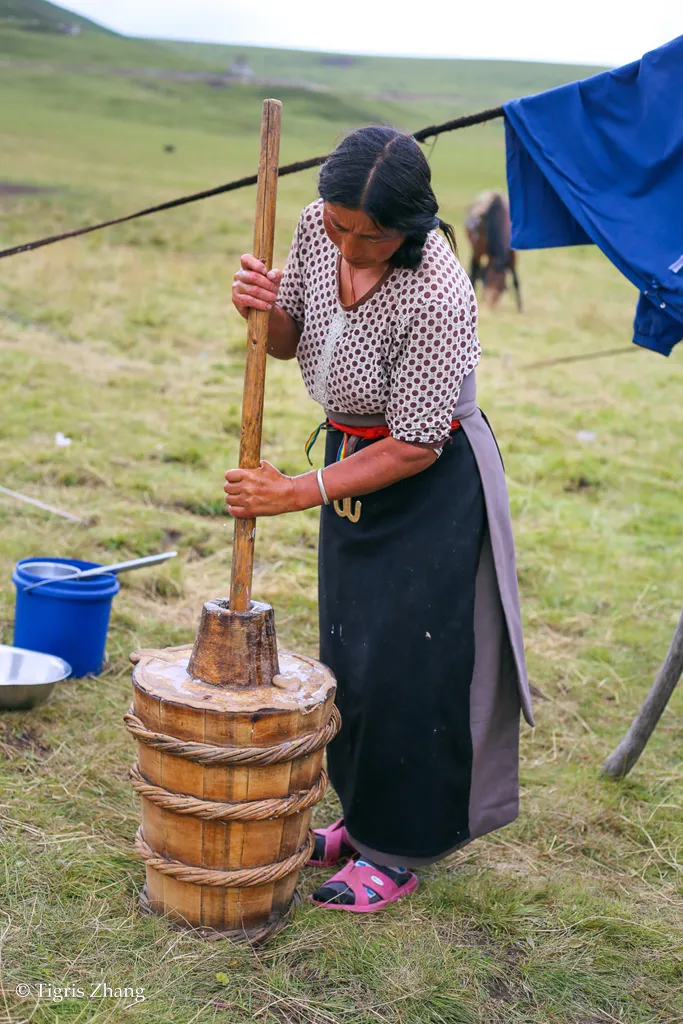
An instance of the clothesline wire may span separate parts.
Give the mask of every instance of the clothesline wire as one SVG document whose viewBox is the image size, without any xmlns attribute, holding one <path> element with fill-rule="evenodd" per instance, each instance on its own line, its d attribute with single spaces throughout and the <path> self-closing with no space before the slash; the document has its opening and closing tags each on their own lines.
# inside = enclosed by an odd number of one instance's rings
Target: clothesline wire
<svg viewBox="0 0 683 1024">
<path fill-rule="evenodd" d="M 92 225 L 77 228 L 15 246 L 0 250 L 0 259 L 27 252 L 71 238 L 76 237 L 157 213 L 169 210 L 256 184 L 257 175 L 249 175 L 216 187 L 176 198 L 135 212 Z M 499 106 L 451 120 L 438 125 L 432 125 L 413 133 L 413 137 L 420 142 L 447 132 L 483 123 L 502 117 L 504 113 L 503 107 Z M 278 175 L 280 177 L 296 173 L 322 165 L 328 157 L 324 155 L 285 165 L 279 168 Z"/>
<path fill-rule="evenodd" d="M 49 335 L 62 342 L 70 344 L 82 344 L 78 340 L 52 328 L 47 324 L 33 320 L 21 314 L 4 308 L 0 308 L 0 316 L 12 321 L 23 327 L 31 328 L 42 332 Z"/>
<path fill-rule="evenodd" d="M 568 363 L 579 362 L 608 356 L 625 354 L 634 352 L 639 350 L 640 346 L 632 344 L 630 346 L 606 349 L 593 352 L 536 361 L 520 365 L 518 369 L 525 371 L 532 370 Z"/>
</svg>

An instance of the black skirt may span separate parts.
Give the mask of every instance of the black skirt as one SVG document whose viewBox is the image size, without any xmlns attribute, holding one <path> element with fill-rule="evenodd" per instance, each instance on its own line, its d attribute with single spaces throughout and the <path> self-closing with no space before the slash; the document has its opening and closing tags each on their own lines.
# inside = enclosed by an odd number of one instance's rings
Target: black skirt
<svg viewBox="0 0 683 1024">
<path fill-rule="evenodd" d="M 348 832 L 360 845 L 387 855 L 399 864 L 413 857 L 435 859 L 469 838 L 468 814 L 472 769 L 472 741 L 470 727 L 470 689 L 474 664 L 474 611 L 475 581 L 487 519 L 479 471 L 464 430 L 454 430 L 439 459 L 426 471 L 343 505 L 322 508 L 319 554 L 320 659 L 333 670 L 338 682 L 337 701 L 344 724 L 328 748 L 328 773 L 340 799 Z M 334 463 L 343 434 L 331 429 L 327 435 L 326 464 Z M 359 441 L 358 450 L 375 442 Z"/>
</svg>

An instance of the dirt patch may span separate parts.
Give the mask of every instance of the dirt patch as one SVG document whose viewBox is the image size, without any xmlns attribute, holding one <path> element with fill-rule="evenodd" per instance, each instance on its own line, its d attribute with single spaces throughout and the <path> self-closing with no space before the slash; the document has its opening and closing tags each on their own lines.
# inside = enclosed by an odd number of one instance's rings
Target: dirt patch
<svg viewBox="0 0 683 1024">
<path fill-rule="evenodd" d="M 583 475 L 571 478 L 565 485 L 564 488 L 565 492 L 579 492 L 589 490 L 595 490 L 601 487 L 601 482 L 598 480 L 593 480 Z"/>
<path fill-rule="evenodd" d="M 465 931 L 455 940 L 457 945 L 480 949 L 492 956 L 499 962 L 503 959 L 512 965 L 517 965 L 527 957 L 529 951 L 517 945 L 511 945 L 505 946 L 497 943 L 484 931 L 472 928 Z"/>
<path fill-rule="evenodd" d="M 21 753 L 28 753 L 41 760 L 48 756 L 51 752 L 51 748 L 42 742 L 35 729 L 28 727 L 14 731 L 9 725 L 3 723 L 0 727 L 0 752 L 11 759 Z"/>
<path fill-rule="evenodd" d="M 4 182 L 0 181 L 0 196 L 17 196 L 39 194 L 49 194 L 57 192 L 57 189 L 53 187 L 44 187 L 20 183 Z"/>
<path fill-rule="evenodd" d="M 489 995 L 493 1000 L 509 1003 L 514 1002 L 517 997 L 508 982 L 501 978 L 494 978 L 488 985 Z"/>
</svg>

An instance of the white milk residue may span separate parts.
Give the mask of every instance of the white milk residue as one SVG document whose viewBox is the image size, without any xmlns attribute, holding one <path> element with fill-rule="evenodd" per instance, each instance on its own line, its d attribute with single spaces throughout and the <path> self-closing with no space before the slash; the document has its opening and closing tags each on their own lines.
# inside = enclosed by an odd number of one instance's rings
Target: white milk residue
<svg viewBox="0 0 683 1024">
<path fill-rule="evenodd" d="M 326 700 L 335 683 L 332 673 L 324 666 L 310 658 L 284 650 L 278 650 L 280 669 L 277 685 L 242 688 L 219 687 L 188 675 L 187 667 L 192 650 L 192 645 L 156 651 L 147 649 L 140 653 L 140 659 L 133 672 L 134 681 L 142 690 L 164 700 L 178 700 L 193 707 L 234 713 L 269 710 L 297 710 L 304 715 L 310 713 Z"/>
</svg>

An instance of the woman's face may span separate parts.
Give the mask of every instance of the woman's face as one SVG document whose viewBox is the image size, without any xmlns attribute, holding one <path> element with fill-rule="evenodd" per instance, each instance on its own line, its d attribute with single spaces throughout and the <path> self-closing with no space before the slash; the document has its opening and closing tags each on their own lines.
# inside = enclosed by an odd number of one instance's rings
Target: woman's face
<svg viewBox="0 0 683 1024">
<path fill-rule="evenodd" d="M 346 262 L 355 269 L 369 269 L 386 264 L 403 242 L 405 237 L 397 232 L 378 228 L 367 214 L 359 210 L 352 210 L 342 206 L 325 202 L 323 213 L 324 226 L 329 238 L 338 249 Z"/>
</svg>

